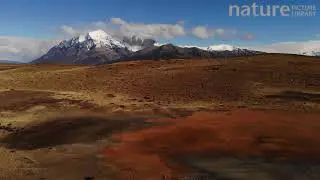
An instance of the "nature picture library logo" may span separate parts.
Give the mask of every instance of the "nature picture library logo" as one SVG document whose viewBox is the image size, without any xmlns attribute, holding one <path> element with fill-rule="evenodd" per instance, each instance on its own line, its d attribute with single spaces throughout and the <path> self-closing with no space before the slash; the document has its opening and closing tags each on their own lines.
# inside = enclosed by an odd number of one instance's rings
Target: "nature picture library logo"
<svg viewBox="0 0 320 180">
<path fill-rule="evenodd" d="M 258 16 L 266 17 L 270 16 L 274 17 L 276 16 L 295 17 L 311 17 L 316 16 L 317 10 L 317 8 L 315 4 L 290 4 L 276 5 L 272 5 L 268 4 L 260 5 L 254 2 L 252 4 L 244 5 L 229 4 L 229 16 L 251 17 L 260 17 Z"/>
</svg>

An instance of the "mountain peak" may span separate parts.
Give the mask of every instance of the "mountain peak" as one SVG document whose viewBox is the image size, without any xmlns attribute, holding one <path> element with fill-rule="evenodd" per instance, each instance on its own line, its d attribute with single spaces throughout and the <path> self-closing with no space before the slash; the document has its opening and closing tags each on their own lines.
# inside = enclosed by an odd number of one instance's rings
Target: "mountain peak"
<svg viewBox="0 0 320 180">
<path fill-rule="evenodd" d="M 58 44 L 57 47 L 62 48 L 68 48 L 76 46 L 79 46 L 87 48 L 89 50 L 93 48 L 103 48 L 101 47 L 114 48 L 118 47 L 121 48 L 125 48 L 125 45 L 123 44 L 119 41 L 108 34 L 104 31 L 100 29 L 92 31 L 91 31 L 84 35 L 80 35 L 72 38 L 69 40 L 65 40 Z"/>
<path fill-rule="evenodd" d="M 100 40 L 109 39 L 112 37 L 109 35 L 104 31 L 100 29 L 96 30 L 95 30 L 87 33 L 87 37 L 90 37 L 91 39 L 99 41 Z"/>
<path fill-rule="evenodd" d="M 84 41 L 92 41 L 96 48 L 97 47 L 106 47 L 104 46 L 111 47 L 115 47 L 115 46 L 124 48 L 125 46 L 119 41 L 115 39 L 104 31 L 100 29 L 93 31 L 87 33 L 87 34 Z"/>
</svg>

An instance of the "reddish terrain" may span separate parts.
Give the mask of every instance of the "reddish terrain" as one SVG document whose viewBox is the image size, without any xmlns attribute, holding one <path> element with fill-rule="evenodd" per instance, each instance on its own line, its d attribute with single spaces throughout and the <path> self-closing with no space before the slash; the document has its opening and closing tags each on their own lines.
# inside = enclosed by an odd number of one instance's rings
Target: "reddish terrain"
<svg viewBox="0 0 320 180">
<path fill-rule="evenodd" d="M 260 111 L 236 110 L 236 111 L 213 113 L 197 113 L 187 118 L 173 119 L 162 119 L 156 120 L 167 124 L 162 126 L 157 126 L 139 131 L 122 133 L 112 137 L 121 143 L 114 147 L 109 147 L 103 152 L 106 156 L 107 161 L 115 166 L 119 170 L 120 178 L 126 179 L 131 176 L 137 179 L 148 178 L 155 179 L 165 175 L 168 177 L 185 173 L 190 172 L 189 167 L 182 164 L 174 158 L 184 158 L 192 156 L 228 157 L 229 156 L 241 158 L 262 158 L 271 159 L 275 161 L 286 161 L 294 159 L 304 161 L 315 161 L 319 162 L 320 158 L 320 130 L 320 116 L 311 114 L 307 115 L 294 113 L 288 113 L 269 111 Z"/>
</svg>

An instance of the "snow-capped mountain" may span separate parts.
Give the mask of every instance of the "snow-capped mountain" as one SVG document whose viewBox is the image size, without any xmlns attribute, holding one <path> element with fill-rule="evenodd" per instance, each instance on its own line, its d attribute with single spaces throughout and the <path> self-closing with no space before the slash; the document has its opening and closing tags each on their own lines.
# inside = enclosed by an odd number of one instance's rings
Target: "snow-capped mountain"
<svg viewBox="0 0 320 180">
<path fill-rule="evenodd" d="M 32 62 L 35 63 L 55 63 L 78 64 L 90 64 L 101 63 L 116 60 L 128 55 L 130 52 L 125 45 L 120 41 L 112 37 L 102 30 L 97 30 L 88 33 L 85 35 L 81 35 L 73 38 L 69 40 L 65 40 L 61 42 L 57 45 L 52 48 L 44 55 Z"/>
<path fill-rule="evenodd" d="M 66 41 L 67 40 L 62 41 L 58 46 L 58 47 L 63 48 L 68 48 L 78 44 L 82 47 L 86 48 L 89 50 L 93 48 L 103 48 L 101 47 L 115 48 L 119 47 L 121 48 L 125 48 L 125 45 L 123 44 L 119 41 L 113 38 L 105 32 L 102 30 L 97 30 L 87 33 L 86 35 L 82 35 L 75 37 L 70 40 Z"/>
</svg>

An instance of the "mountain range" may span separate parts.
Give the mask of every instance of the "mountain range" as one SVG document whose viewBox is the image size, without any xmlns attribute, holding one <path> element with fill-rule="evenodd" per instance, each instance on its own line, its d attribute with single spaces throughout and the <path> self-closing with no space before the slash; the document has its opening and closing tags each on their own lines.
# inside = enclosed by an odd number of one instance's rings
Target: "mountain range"
<svg viewBox="0 0 320 180">
<path fill-rule="evenodd" d="M 207 47 L 187 46 L 181 46 L 170 44 L 166 44 L 160 45 L 151 40 L 135 45 L 128 43 L 130 41 L 137 41 L 137 38 L 129 39 L 119 40 L 111 36 L 102 30 L 98 30 L 87 33 L 87 34 L 74 37 L 69 40 L 65 40 L 54 46 L 45 54 L 39 58 L 30 63 L 47 63 L 78 64 L 100 64 L 132 60 L 149 60 L 172 59 L 207 59 L 221 57 L 244 56 L 251 56 L 263 53 L 263 52 L 241 48 L 229 45 L 215 45 Z M 307 52 L 301 55 L 309 55 L 320 56 L 320 51 L 318 52 Z"/>
</svg>

